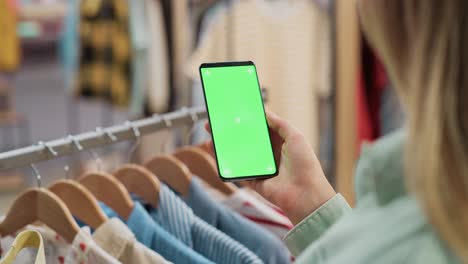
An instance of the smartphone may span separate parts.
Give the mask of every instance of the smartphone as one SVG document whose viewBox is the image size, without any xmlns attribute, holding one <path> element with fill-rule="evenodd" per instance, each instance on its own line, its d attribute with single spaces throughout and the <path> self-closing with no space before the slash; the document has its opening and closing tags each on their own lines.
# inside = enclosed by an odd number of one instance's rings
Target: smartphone
<svg viewBox="0 0 468 264">
<path fill-rule="evenodd" d="M 258 78 L 256 68 L 252 61 L 244 62 L 203 63 L 199 69 L 202 83 L 218 169 L 219 175 L 223 181 L 232 181 L 265 178 L 276 176 L 278 172 L 270 136 Z"/>
</svg>

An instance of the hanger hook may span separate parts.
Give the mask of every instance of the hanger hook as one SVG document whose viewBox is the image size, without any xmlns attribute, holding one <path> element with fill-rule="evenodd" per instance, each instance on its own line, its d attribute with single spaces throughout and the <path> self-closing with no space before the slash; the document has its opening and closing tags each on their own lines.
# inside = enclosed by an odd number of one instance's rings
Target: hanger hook
<svg viewBox="0 0 468 264">
<path fill-rule="evenodd" d="M 76 138 L 72 135 L 68 135 L 68 138 L 80 152 L 81 150 L 82 152 L 83 148 L 81 144 L 80 144 Z"/>
<path fill-rule="evenodd" d="M 46 150 L 50 152 L 54 157 L 57 157 L 58 155 L 58 153 L 50 146 L 46 143 L 42 141 L 39 141 L 37 144 L 41 146 Z"/>
<path fill-rule="evenodd" d="M 191 117 L 192 121 L 193 125 L 194 124 L 199 121 L 199 119 L 197 115 L 193 110 L 193 109 L 186 107 L 182 107 L 181 110 L 182 112 Z"/>
<path fill-rule="evenodd" d="M 41 188 L 41 176 L 38 169 L 37 168 L 32 162 L 30 165 L 31 170 L 32 168 L 33 174 L 36 177 L 37 183 L 38 188 Z"/>
<path fill-rule="evenodd" d="M 140 141 L 141 133 L 137 126 L 133 125 L 135 124 L 127 120 L 125 123 L 125 125 L 129 127 L 133 132 L 136 139 L 134 144 L 131 147 L 128 154 L 127 153 L 127 158 L 128 162 L 132 163 L 132 157 L 134 152 L 135 152 Z"/>
<path fill-rule="evenodd" d="M 181 110 L 191 117 L 192 121 L 192 125 L 190 129 L 187 133 L 184 141 L 187 146 L 190 142 L 190 139 L 193 134 L 195 131 L 196 125 L 199 120 L 198 116 L 197 115 L 192 109 L 185 107 L 184 106 Z"/>
<path fill-rule="evenodd" d="M 110 138 L 111 141 L 114 142 L 118 140 L 118 138 L 107 129 L 104 129 L 100 127 L 96 127 L 96 132 L 101 133 L 99 134 L 105 135 Z"/>
<path fill-rule="evenodd" d="M 42 141 L 39 141 L 38 143 L 39 145 L 44 147 L 44 149 L 46 149 L 55 157 L 59 156 L 58 155 L 58 151 L 57 153 L 51 146 L 46 143 Z M 64 166 L 65 175 L 65 179 L 69 180 L 69 166 L 68 164 Z"/>
<path fill-rule="evenodd" d="M 100 173 L 101 169 L 101 160 L 99 156 L 95 151 L 89 150 L 88 149 L 88 153 L 94 158 L 98 172 L 99 171 Z M 82 145 L 79 142 L 73 135 L 69 135 L 68 138 L 75 146 L 79 151 L 82 151 L 84 149 Z"/>
<path fill-rule="evenodd" d="M 133 130 L 134 135 L 137 139 L 139 138 L 141 134 L 137 126 L 133 125 L 135 124 L 130 121 L 128 119 L 125 123 L 126 126 L 130 128 L 129 129 Z"/>
<path fill-rule="evenodd" d="M 161 121 L 162 119 L 167 129 L 171 129 L 172 127 L 172 122 L 169 118 L 168 120 L 164 115 L 161 115 L 160 117 Z"/>
<path fill-rule="evenodd" d="M 155 114 L 154 113 L 153 118 L 158 119 L 158 121 L 163 121 L 166 129 L 170 132 L 170 131 L 172 127 L 172 121 L 166 118 L 164 115 Z M 166 153 L 169 143 L 169 139 L 170 133 L 168 133 L 165 136 L 163 143 L 159 152 L 162 153 Z"/>
</svg>

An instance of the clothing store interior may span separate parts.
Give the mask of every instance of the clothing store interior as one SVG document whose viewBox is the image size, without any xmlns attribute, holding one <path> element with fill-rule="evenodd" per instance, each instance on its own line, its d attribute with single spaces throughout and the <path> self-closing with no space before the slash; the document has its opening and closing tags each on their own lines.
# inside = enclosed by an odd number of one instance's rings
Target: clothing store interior
<svg viewBox="0 0 468 264">
<path fill-rule="evenodd" d="M 355 199 L 353 175 L 361 147 L 401 127 L 405 117 L 381 60 L 363 37 L 355 2 L 347 0 L 8 0 L 0 0 L 0 216 L 0 243 L 1 263 L 294 263 L 296 254 L 284 244 L 284 238 L 295 227 L 283 210 L 258 194 L 247 182 L 223 182 L 218 174 L 217 162 L 205 143 L 212 138 L 206 129 L 207 115 L 199 67 L 203 63 L 243 61 L 255 62 L 265 108 L 288 121 L 301 131 L 312 147 L 331 185 L 353 206 Z"/>
</svg>

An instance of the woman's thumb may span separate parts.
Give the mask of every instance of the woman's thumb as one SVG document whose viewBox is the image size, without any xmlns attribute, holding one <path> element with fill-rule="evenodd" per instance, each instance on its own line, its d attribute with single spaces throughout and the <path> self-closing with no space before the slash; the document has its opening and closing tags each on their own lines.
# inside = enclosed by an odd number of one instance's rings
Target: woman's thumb
<svg viewBox="0 0 468 264">
<path fill-rule="evenodd" d="M 286 120 L 282 118 L 271 112 L 268 111 L 266 112 L 267 116 L 268 124 L 270 128 L 271 129 L 279 134 L 285 141 L 296 135 L 300 133 L 299 131 Z"/>
</svg>

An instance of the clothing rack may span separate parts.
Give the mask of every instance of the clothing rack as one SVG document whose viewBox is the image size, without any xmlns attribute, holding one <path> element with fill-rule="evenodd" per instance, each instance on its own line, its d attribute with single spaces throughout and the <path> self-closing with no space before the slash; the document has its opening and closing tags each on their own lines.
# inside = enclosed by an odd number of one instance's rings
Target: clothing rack
<svg viewBox="0 0 468 264">
<path fill-rule="evenodd" d="M 24 167 L 34 163 L 54 159 L 59 157 L 73 154 L 128 140 L 137 139 L 139 136 L 151 133 L 164 129 L 170 129 L 173 127 L 187 124 L 191 124 L 205 118 L 207 115 L 204 105 L 199 107 L 189 108 L 184 107 L 180 110 L 143 119 L 134 121 L 128 121 L 122 124 L 106 128 L 96 128 L 96 131 L 92 131 L 51 141 L 45 142 L 18 149 L 0 153 L 0 170 L 10 169 Z"/>
</svg>

